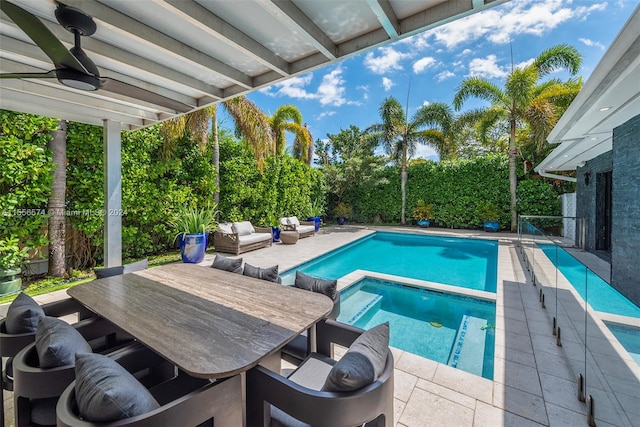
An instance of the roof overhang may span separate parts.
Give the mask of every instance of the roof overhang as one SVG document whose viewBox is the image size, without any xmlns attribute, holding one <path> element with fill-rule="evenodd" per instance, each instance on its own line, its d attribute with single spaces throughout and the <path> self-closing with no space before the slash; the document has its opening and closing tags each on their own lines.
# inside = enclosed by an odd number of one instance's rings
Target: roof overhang
<svg viewBox="0 0 640 427">
<path fill-rule="evenodd" d="M 550 144 L 561 144 L 536 167 L 536 171 L 543 173 L 554 171 L 563 171 L 574 170 L 588 161 L 611 150 L 613 129 L 640 113 L 640 5 L 634 12 L 605 54 L 575 99 L 553 129 L 547 139 Z"/>
<path fill-rule="evenodd" d="M 219 0 L 61 0 L 67 5 L 79 8 L 93 17 L 97 25 L 96 34 L 82 39 L 83 48 L 100 69 L 101 74 L 154 92 L 188 106 L 194 110 L 259 89 L 384 44 L 395 41 L 508 1 L 504 0 L 353 0 L 336 1 L 316 0 L 263 0 L 241 1 Z M 118 95 L 102 90 L 87 92 L 63 86 L 55 79 L 0 79 L 0 108 L 54 117 L 84 123 L 101 125 L 105 119 L 120 122 L 123 129 L 137 129 L 177 116 L 182 112 L 128 96 Z M 50 60 L 17 25 L 0 12 L 0 72 L 46 72 L 53 68 Z M 73 46 L 73 35 L 58 24 L 54 16 L 55 0 L 10 0 L 15 4 L 35 15 L 68 47 Z"/>
</svg>

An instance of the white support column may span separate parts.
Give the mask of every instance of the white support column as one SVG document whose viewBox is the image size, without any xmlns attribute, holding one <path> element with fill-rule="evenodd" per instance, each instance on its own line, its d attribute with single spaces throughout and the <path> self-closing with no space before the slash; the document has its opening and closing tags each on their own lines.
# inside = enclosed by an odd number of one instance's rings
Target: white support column
<svg viewBox="0 0 640 427">
<path fill-rule="evenodd" d="M 105 212 L 104 221 L 104 267 L 113 267 L 122 265 L 122 202 L 121 169 L 121 123 L 109 120 L 103 120 L 103 127 L 104 131 L 103 136 L 104 147 L 103 151 L 104 179 Z"/>
</svg>

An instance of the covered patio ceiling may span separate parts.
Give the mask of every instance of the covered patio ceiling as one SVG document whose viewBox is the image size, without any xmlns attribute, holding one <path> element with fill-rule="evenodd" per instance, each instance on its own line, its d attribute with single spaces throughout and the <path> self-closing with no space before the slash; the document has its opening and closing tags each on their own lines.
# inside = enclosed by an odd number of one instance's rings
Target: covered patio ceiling
<svg viewBox="0 0 640 427">
<path fill-rule="evenodd" d="M 124 95 L 101 89 L 89 92 L 62 85 L 55 79 L 0 79 L 0 108 L 55 117 L 88 124 L 102 125 L 104 120 L 120 123 L 123 130 L 137 129 L 262 88 L 387 43 L 392 42 L 502 3 L 506 0 L 197 0 L 62 0 L 65 5 L 81 9 L 93 18 L 98 27 L 94 35 L 82 38 L 82 48 L 98 67 L 100 74 L 155 93 L 173 101 L 165 104 L 140 100 L 133 91 Z M 0 16 L 0 73 L 46 72 L 54 68 L 51 59 L 3 12 Z M 10 0 L 15 4 L 36 16 L 68 48 L 73 46 L 75 36 L 58 24 L 54 15 L 57 3 L 53 0 Z"/>
<path fill-rule="evenodd" d="M 638 6 L 598 64 L 578 95 L 547 138 L 548 142 L 561 144 L 535 168 L 542 174 L 554 171 L 565 171 L 574 170 L 588 161 L 612 149 L 613 129 L 619 126 L 640 113 L 640 6 Z"/>
</svg>

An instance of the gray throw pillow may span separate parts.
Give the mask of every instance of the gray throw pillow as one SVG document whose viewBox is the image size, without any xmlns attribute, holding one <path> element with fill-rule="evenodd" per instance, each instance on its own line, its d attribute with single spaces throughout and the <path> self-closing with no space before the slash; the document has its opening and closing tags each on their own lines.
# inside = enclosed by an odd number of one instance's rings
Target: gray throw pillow
<svg viewBox="0 0 640 427">
<path fill-rule="evenodd" d="M 323 294 L 329 296 L 334 301 L 337 299 L 337 280 L 326 280 L 309 276 L 296 270 L 296 276 L 294 284 L 295 287 Z"/>
<path fill-rule="evenodd" d="M 214 259 L 212 266 L 214 268 L 241 274 L 242 272 L 242 258 L 234 259 L 228 258 L 222 255 L 217 254 Z"/>
<path fill-rule="evenodd" d="M 280 278 L 278 275 L 278 265 L 268 268 L 261 268 L 253 266 L 245 262 L 243 273 L 244 275 L 277 283 L 281 282 Z"/>
<path fill-rule="evenodd" d="M 7 309 L 7 313 L 5 321 L 6 333 L 13 334 L 34 333 L 38 326 L 40 319 L 45 316 L 43 309 L 38 304 L 34 299 L 22 291 L 14 300 Z"/>
<path fill-rule="evenodd" d="M 353 391 L 371 384 L 378 379 L 384 370 L 389 349 L 389 323 L 385 322 L 365 332 L 355 340 L 343 357 L 334 366 L 331 370 L 322 389 L 324 391 Z"/>
<path fill-rule="evenodd" d="M 79 415 L 88 422 L 109 422 L 144 414 L 161 407 L 148 390 L 131 374 L 114 360 L 106 356 L 98 354 L 78 353 L 76 357 L 75 366 L 75 392 Z"/>
<path fill-rule="evenodd" d="M 46 316 L 41 319 L 35 334 L 35 345 L 39 360 L 40 367 L 46 369 L 60 366 L 73 365 L 75 361 L 75 356 L 77 352 L 87 353 L 91 353 L 92 349 L 85 339 L 75 328 L 61 320 L 53 317 Z"/>
</svg>

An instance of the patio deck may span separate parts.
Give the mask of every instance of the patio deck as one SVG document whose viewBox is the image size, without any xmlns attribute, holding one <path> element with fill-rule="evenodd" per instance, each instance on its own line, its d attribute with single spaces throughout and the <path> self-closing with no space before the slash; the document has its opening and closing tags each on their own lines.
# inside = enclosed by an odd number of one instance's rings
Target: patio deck
<svg viewBox="0 0 640 427">
<path fill-rule="evenodd" d="M 541 306 L 538 293 L 540 288 L 532 286 L 516 245 L 518 236 L 508 233 L 486 233 L 478 231 L 384 227 L 387 231 L 407 231 L 437 235 L 499 239 L 498 280 L 496 310 L 496 340 L 494 380 L 488 380 L 394 348 L 395 364 L 395 421 L 397 427 L 440 426 L 562 426 L 587 425 L 587 406 L 577 399 L 578 387 L 564 348 L 556 346 L 556 339 L 552 334 L 552 314 Z M 296 245 L 275 244 L 271 247 L 239 255 L 248 263 L 263 267 L 278 264 L 282 271 L 371 233 L 376 227 L 343 226 L 322 228 L 316 236 L 299 240 Z M 637 403 L 612 410 L 605 406 L 596 406 L 596 422 L 600 425 L 640 425 L 639 417 L 630 412 L 637 411 Z M 11 394 L 5 392 L 5 408 L 7 412 L 7 426 L 13 426 L 13 404 Z M 41 302 L 47 302 L 65 294 L 61 291 L 35 298 Z M 202 265 L 210 265 L 214 256 L 208 255 Z M 571 340 L 571 330 L 562 339 Z M 598 372 L 599 378 L 606 378 L 606 373 Z M 0 315 L 6 310 L 6 306 L 0 306 Z M 633 372 L 640 379 L 639 368 Z"/>
</svg>

